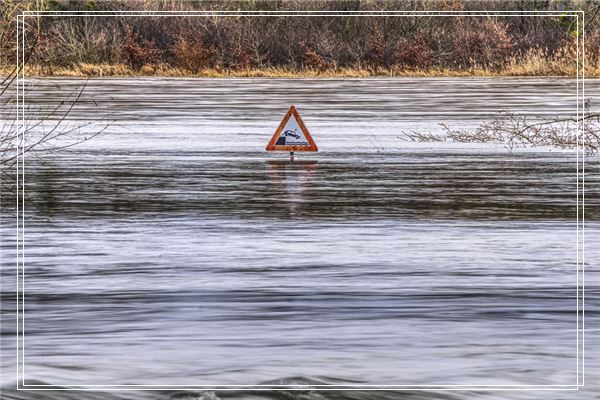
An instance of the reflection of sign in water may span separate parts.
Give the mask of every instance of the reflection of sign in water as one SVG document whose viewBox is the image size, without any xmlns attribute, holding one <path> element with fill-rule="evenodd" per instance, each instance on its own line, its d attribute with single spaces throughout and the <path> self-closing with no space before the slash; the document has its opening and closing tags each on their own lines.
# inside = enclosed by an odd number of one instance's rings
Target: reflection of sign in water
<svg viewBox="0 0 600 400">
<path fill-rule="evenodd" d="M 319 151 L 316 145 L 294 106 L 291 106 L 265 149 L 268 151 Z"/>
<path fill-rule="evenodd" d="M 267 167 L 269 182 L 269 192 L 278 198 L 277 204 L 270 206 L 268 212 L 271 217 L 280 212 L 292 214 L 299 212 L 313 212 L 310 203 L 305 202 L 305 195 L 310 189 L 318 171 L 318 161 L 300 160 L 290 164 L 288 161 L 267 159 Z"/>
</svg>

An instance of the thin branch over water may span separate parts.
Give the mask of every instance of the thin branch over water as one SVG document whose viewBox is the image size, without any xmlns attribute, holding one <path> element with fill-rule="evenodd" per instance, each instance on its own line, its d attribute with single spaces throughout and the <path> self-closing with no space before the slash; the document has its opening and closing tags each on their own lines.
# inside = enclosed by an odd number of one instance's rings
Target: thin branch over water
<svg viewBox="0 0 600 400">
<path fill-rule="evenodd" d="M 538 116 L 533 118 L 520 114 L 507 111 L 493 120 L 482 122 L 475 130 L 455 129 L 444 123 L 440 123 L 442 130 L 436 133 L 432 132 L 404 131 L 397 138 L 404 140 L 422 142 L 431 142 L 448 141 L 468 143 L 497 143 L 504 144 L 509 151 L 519 148 L 533 148 L 543 146 L 549 146 L 562 149 L 583 148 L 590 154 L 597 153 L 600 148 L 600 113 L 590 113 L 591 100 L 587 100 L 583 115 L 580 119 L 573 118 Z"/>
</svg>

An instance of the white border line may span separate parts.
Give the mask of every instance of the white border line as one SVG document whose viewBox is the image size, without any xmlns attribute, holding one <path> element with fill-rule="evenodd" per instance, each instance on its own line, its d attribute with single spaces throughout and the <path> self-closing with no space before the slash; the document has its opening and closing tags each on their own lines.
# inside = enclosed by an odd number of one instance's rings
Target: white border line
<svg viewBox="0 0 600 400">
<path fill-rule="evenodd" d="M 24 117 L 25 113 L 25 39 L 26 35 L 25 16 L 22 17 L 23 27 L 21 33 L 22 35 L 21 52 L 23 67 L 21 71 L 22 75 L 21 84 L 21 110 L 22 128 L 20 141 L 22 150 L 21 171 L 21 191 L 21 201 L 22 205 L 21 214 L 21 241 L 22 245 L 21 260 L 22 275 L 21 286 L 21 294 L 22 308 L 21 313 L 22 345 L 21 354 L 23 385 L 25 384 L 25 298 L 25 254 L 24 250 L 25 244 L 25 186 L 25 128 L 25 121 Z"/>
<path fill-rule="evenodd" d="M 232 10 L 152 10 L 147 11 L 141 10 L 116 11 L 110 10 L 97 11 L 75 10 L 53 11 L 54 10 L 23 10 L 21 15 L 53 15 L 57 13 L 71 14 L 75 15 L 88 13 L 93 14 L 107 14 L 122 15 L 131 14 L 145 16 L 149 14 L 154 15 L 167 14 L 165 15 L 184 13 L 188 15 L 212 15 L 219 14 L 236 16 L 241 13 L 246 13 L 261 16 L 280 16 L 283 14 L 296 14 L 308 15 L 323 14 L 332 15 L 336 14 L 349 15 L 353 15 L 364 14 L 374 16 L 404 15 L 419 16 L 436 16 L 449 14 L 458 15 L 465 15 L 482 14 L 486 16 L 495 15 L 537 15 L 542 14 L 565 15 L 581 13 L 585 12 L 581 10 L 547 10 L 543 11 L 539 10 L 508 10 L 504 11 L 494 10 L 487 11 L 483 10 L 439 11 L 414 10 L 408 11 L 399 10 L 389 11 L 383 11 L 363 10 L 359 11 L 343 10 L 322 11 L 316 10 L 303 10 L 299 11 L 291 10 L 278 10 L 268 11 L 246 10 L 242 11 Z"/>
<path fill-rule="evenodd" d="M 125 13 L 121 14 L 105 13 L 92 13 L 88 12 L 80 14 L 66 14 L 62 12 L 55 14 L 45 14 L 29 13 L 20 16 L 51 16 L 76 17 L 85 16 L 123 16 L 140 17 L 146 15 L 131 14 Z M 327 16 L 339 17 L 340 16 L 375 16 L 371 14 L 337 14 L 312 14 L 308 15 L 300 14 L 278 14 L 277 17 L 304 17 Z M 266 15 L 249 14 L 245 12 L 241 12 L 238 14 L 221 14 L 217 13 L 211 14 L 201 14 L 201 16 L 214 16 L 218 17 L 239 16 L 270 16 Z M 443 16 L 460 16 L 465 17 L 486 16 L 490 16 L 490 14 L 469 14 L 465 15 L 449 14 L 440 14 L 436 15 L 431 15 L 436 17 Z M 164 14 L 159 13 L 150 15 L 155 16 L 168 16 L 172 17 L 181 16 L 189 16 L 194 15 L 189 13 L 169 14 Z M 395 16 L 399 17 L 406 16 L 429 16 L 427 15 L 392 14 L 387 14 L 384 16 Z M 528 16 L 555 16 L 559 14 L 550 14 L 545 12 L 542 14 L 537 14 L 525 15 Z M 509 15 L 500 14 L 499 16 L 519 16 L 522 14 L 507 14 Z M 573 13 L 563 14 L 563 15 L 575 17 L 577 15 Z"/>
<path fill-rule="evenodd" d="M 581 87 L 582 93 L 581 98 L 584 104 L 583 113 L 583 117 L 581 121 L 581 128 L 583 143 L 583 150 L 581 154 L 582 159 L 581 168 L 581 356 L 582 360 L 581 371 L 581 386 L 585 386 L 585 119 L 586 115 L 585 104 L 585 13 L 583 13 L 582 20 L 583 24 L 581 37 L 582 43 L 581 47 L 583 55 L 581 62 L 582 66 L 581 71 Z"/>
<path fill-rule="evenodd" d="M 579 298 L 579 242 L 580 244 L 579 235 L 579 133 L 579 123 L 577 122 L 576 128 L 576 288 L 577 286 L 576 295 L 576 369 L 577 373 L 576 374 L 577 384 L 578 386 L 580 381 L 579 376 Z M 580 103 L 579 92 L 579 78 L 576 81 L 576 122 L 579 121 L 580 112 L 579 107 Z M 579 47 L 577 44 L 576 55 L 576 76 L 579 77 Z M 577 17 L 576 29 L 579 30 L 578 19 Z"/>
<path fill-rule="evenodd" d="M 21 182 L 23 207 L 21 217 L 21 231 L 19 231 L 19 191 L 18 187 L 19 163 L 19 142 L 24 139 L 24 131 L 17 142 L 17 390 L 51 390 L 55 391 L 70 390 L 169 390 L 177 389 L 230 390 L 306 390 L 315 389 L 327 391 L 336 390 L 394 390 L 394 388 L 431 391 L 464 390 L 475 391 L 490 390 L 577 390 L 583 386 L 584 380 L 579 384 L 579 224 L 579 134 L 576 147 L 577 161 L 577 281 L 577 385 L 365 385 L 357 384 L 335 385 L 300 385 L 296 384 L 282 385 L 64 385 L 26 385 L 24 373 L 24 253 L 24 160 L 25 146 L 22 142 Z M 25 11 L 17 16 L 17 118 L 19 122 L 19 84 L 22 86 L 21 99 L 21 121 L 24 128 L 25 56 L 25 16 L 180 16 L 199 15 L 222 16 L 325 16 L 486 16 L 494 15 L 511 16 L 549 16 L 564 15 L 576 17 L 577 29 L 578 34 L 576 38 L 577 52 L 577 120 L 579 121 L 579 14 L 585 19 L 585 11 L 546 11 L 542 12 L 528 11 L 487 12 L 469 11 L 448 12 L 444 11 L 395 11 L 391 12 L 379 11 L 353 11 L 324 13 L 320 11 L 301 11 L 297 12 L 281 11 L 268 12 L 262 11 L 191 11 L 159 11 L 115 12 L 65 11 L 58 12 L 48 11 Z M 21 358 L 23 378 L 22 387 L 19 387 L 19 232 L 21 232 L 21 255 L 22 275 L 21 282 L 23 293 L 21 297 L 21 327 L 23 335 L 22 341 L 23 351 Z M 19 83 L 19 17 L 23 25 L 21 33 L 22 77 Z M 583 49 L 583 67 L 585 67 L 585 47 Z M 583 46 L 585 35 L 585 22 L 583 28 Z M 582 372 L 584 367 L 584 361 L 582 357 Z M 34 389 L 30 387 L 45 387 L 40 389 Z M 585 142 L 581 147 L 585 152 Z M 582 211 L 584 198 L 582 194 Z M 21 131 L 17 127 L 17 135 Z M 583 70 L 583 80 L 585 75 Z"/>
<path fill-rule="evenodd" d="M 19 246 L 20 242 L 19 235 L 19 176 L 19 159 L 18 154 L 19 150 L 18 141 L 21 126 L 20 122 L 19 93 L 19 85 L 20 83 L 18 78 L 19 74 L 20 61 L 19 30 L 19 15 L 17 15 L 16 38 L 17 52 L 16 59 L 17 57 L 16 84 L 16 117 L 17 125 L 16 129 L 17 135 L 17 145 L 16 149 L 17 153 L 16 164 L 17 169 L 16 180 L 16 214 L 17 218 L 16 222 L 17 232 L 16 236 L 17 242 L 16 267 L 17 267 L 16 274 L 17 281 L 16 286 L 17 289 L 16 296 L 17 307 L 16 312 L 17 331 L 16 329 L 17 352 L 16 356 L 17 362 L 17 387 L 18 389 L 19 373 L 19 369 L 20 365 L 19 360 L 19 309 L 20 305 L 19 296 L 19 288 L 20 282 L 19 275 L 20 271 L 19 262 L 20 251 Z"/>
</svg>

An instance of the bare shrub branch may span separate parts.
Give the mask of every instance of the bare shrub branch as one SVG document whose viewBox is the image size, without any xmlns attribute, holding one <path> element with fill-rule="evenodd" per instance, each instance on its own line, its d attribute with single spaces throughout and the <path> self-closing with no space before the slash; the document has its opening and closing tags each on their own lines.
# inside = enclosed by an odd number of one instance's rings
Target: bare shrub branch
<svg viewBox="0 0 600 400">
<path fill-rule="evenodd" d="M 594 113 L 590 111 L 591 101 L 587 100 L 585 105 L 583 115 L 580 119 L 542 116 L 535 117 L 533 120 L 526 116 L 510 112 L 504 112 L 503 115 L 492 120 L 483 122 L 474 130 L 452 129 L 447 123 L 441 123 L 442 132 L 438 133 L 424 132 L 403 132 L 398 138 L 411 141 L 448 141 L 468 143 L 497 143 L 504 144 L 509 151 L 519 148 L 533 148 L 543 146 L 549 146 L 562 149 L 583 148 L 590 154 L 597 153 L 600 148 L 600 113 Z"/>
</svg>

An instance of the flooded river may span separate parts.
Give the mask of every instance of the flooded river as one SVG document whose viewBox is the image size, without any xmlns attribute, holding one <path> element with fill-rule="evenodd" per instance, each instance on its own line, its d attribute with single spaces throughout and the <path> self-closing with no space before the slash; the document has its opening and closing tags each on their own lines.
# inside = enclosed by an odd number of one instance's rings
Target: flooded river
<svg viewBox="0 0 600 400">
<path fill-rule="evenodd" d="M 14 192 L 2 191 L 2 371 L 3 399 L 217 399 L 221 398 L 284 399 L 500 399 L 568 399 L 575 393 L 532 389 L 572 389 L 583 377 L 582 335 L 578 338 L 577 297 L 584 273 L 577 273 L 577 159 L 574 152 L 545 149 L 507 151 L 502 145 L 406 142 L 403 131 L 440 131 L 442 121 L 454 128 L 472 128 L 506 110 L 534 115 L 575 115 L 576 88 L 574 79 L 401 79 L 329 80 L 209 79 L 110 79 L 89 81 L 79 104 L 69 113 L 69 124 L 100 121 L 83 129 L 93 133 L 111 121 L 104 133 L 78 146 L 41 157 L 25 159 L 25 233 L 23 375 L 25 385 L 107 385 L 90 392 L 16 391 L 16 238 Z M 585 388 L 575 395 L 588 400 L 597 396 L 600 356 L 591 349 L 598 348 L 598 273 L 600 213 L 599 159 L 588 158 L 585 165 L 586 319 Z M 290 104 L 295 104 L 321 150 L 316 154 L 297 154 L 295 164 L 288 164 L 286 153 L 265 153 L 265 146 Z M 29 116 L 57 103 L 84 82 L 76 80 L 42 80 L 25 95 Z M 338 385 L 345 391 L 254 391 L 248 386 L 232 392 L 215 388 L 223 385 L 303 386 Z M 143 385 L 170 391 L 108 392 L 114 385 Z M 600 96 L 599 82 L 589 81 L 586 96 Z M 389 391 L 369 392 L 347 389 L 387 385 Z M 477 390 L 488 385 L 522 390 L 507 391 Z M 464 390 L 438 392 L 456 386 Z"/>
</svg>

